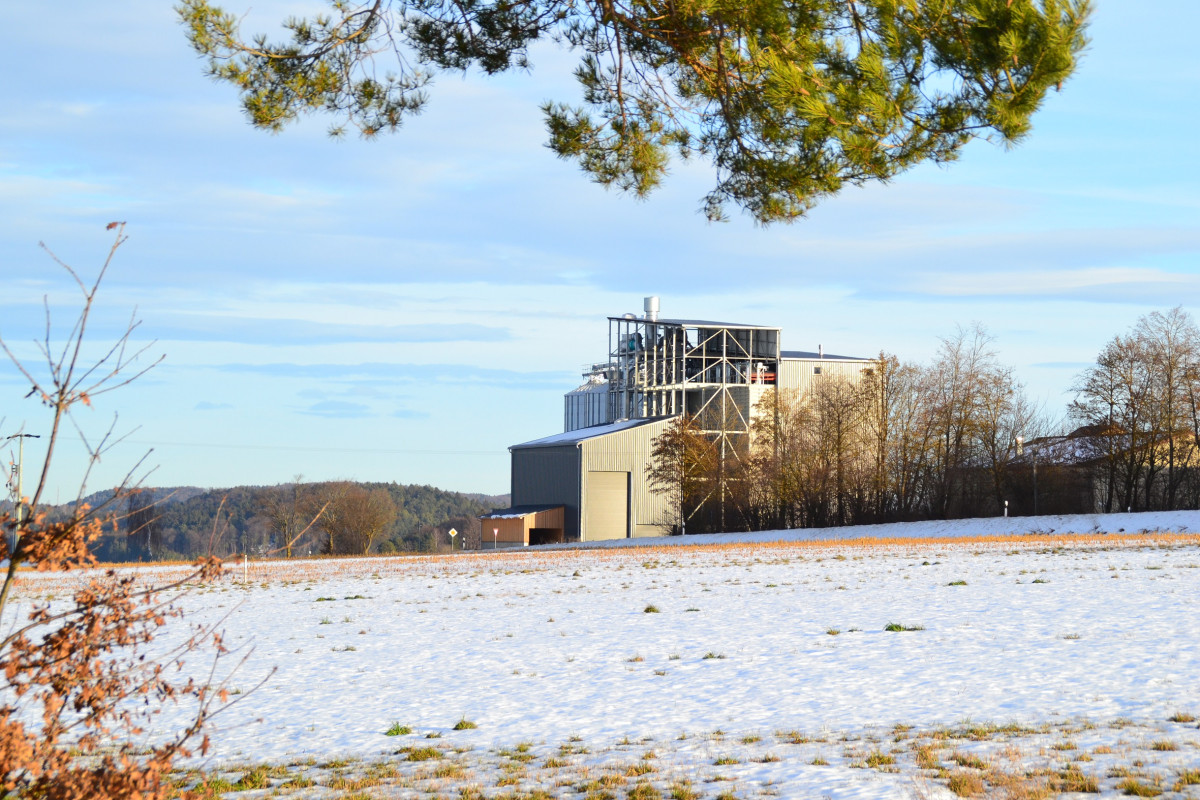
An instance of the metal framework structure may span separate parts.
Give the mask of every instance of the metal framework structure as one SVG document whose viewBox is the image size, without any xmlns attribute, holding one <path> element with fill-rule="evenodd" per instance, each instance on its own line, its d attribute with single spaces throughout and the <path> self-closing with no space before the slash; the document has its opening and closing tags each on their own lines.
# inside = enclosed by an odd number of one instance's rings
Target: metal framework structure
<svg viewBox="0 0 1200 800">
<path fill-rule="evenodd" d="M 608 413 L 610 419 L 654 418 L 686 413 L 697 421 L 703 433 L 720 446 L 722 458 L 731 452 L 739 456 L 748 449 L 752 409 L 762 390 L 775 385 L 779 369 L 780 351 L 780 328 L 696 320 L 659 319 L 650 311 L 642 319 L 631 315 L 609 318 Z"/>
</svg>

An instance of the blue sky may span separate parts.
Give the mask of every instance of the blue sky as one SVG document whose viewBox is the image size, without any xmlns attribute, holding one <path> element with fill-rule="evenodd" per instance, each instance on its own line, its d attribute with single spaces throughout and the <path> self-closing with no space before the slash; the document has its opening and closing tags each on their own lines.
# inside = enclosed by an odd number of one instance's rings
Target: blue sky
<svg viewBox="0 0 1200 800">
<path fill-rule="evenodd" d="M 95 271 L 111 241 L 104 223 L 126 219 L 129 236 L 102 291 L 94 341 L 118 331 L 136 306 L 144 336 L 166 360 L 134 388 L 107 396 L 78 418 L 87 431 L 106 427 L 116 412 L 129 440 L 103 460 L 92 486 L 111 484 L 149 447 L 153 484 L 219 486 L 340 478 L 425 483 L 463 491 L 505 492 L 509 482 L 507 446 L 561 430 L 563 393 L 578 384 L 581 366 L 604 357 L 608 315 L 640 310 L 643 295 L 660 294 L 665 316 L 727 319 L 782 326 L 785 348 L 868 355 L 885 349 L 907 359 L 927 360 L 957 324 L 983 323 L 995 337 L 1000 356 L 1055 414 L 1068 403 L 1070 382 L 1108 340 L 1148 312 L 1200 300 L 1200 164 L 1193 139 L 1200 126 L 1200 63 L 1191 55 L 1200 12 L 1181 0 L 1156 4 L 1153 15 L 1129 0 L 1097 3 L 1090 50 L 1075 77 L 1035 117 L 1033 135 L 1013 150 L 977 141 L 950 167 L 922 167 L 887 185 L 847 191 L 795 225 L 759 229 L 742 216 L 714 226 L 696 212 L 710 179 L 703 164 L 675 165 L 666 185 L 646 203 L 606 191 L 545 149 L 539 102 L 576 99 L 571 57 L 548 47 L 533 52 L 533 74 L 439 76 L 427 111 L 378 141 L 331 141 L 320 118 L 271 136 L 248 127 L 231 89 L 206 80 L 166 2 L 85 3 L 63 0 L 51 21 L 34 3 L 9 8 L 2 43 L 10 65 L 0 89 L 0 336 L 28 357 L 43 325 L 43 296 L 58 315 L 70 309 L 70 287 L 38 247 L 40 240 L 86 275 Z M 0 369 L 1 435 L 45 425 L 13 369 Z M 279 19 L 313 4 L 255 2 L 246 30 L 272 30 Z M 66 449 L 54 489 L 64 499 L 76 477 L 79 449 Z"/>
</svg>

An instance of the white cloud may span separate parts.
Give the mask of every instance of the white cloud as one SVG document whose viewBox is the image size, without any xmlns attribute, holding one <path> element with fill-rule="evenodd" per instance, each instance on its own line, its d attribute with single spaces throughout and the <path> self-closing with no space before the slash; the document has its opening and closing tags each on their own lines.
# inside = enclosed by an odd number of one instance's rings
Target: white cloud
<svg viewBox="0 0 1200 800">
<path fill-rule="evenodd" d="M 912 286 L 912 292 L 937 296 L 963 297 L 976 296 L 1029 296 L 1078 297 L 1094 294 L 1094 290 L 1120 290 L 1130 300 L 1128 292 L 1165 294 L 1169 292 L 1200 290 L 1200 275 L 1178 274 L 1147 268 L 1119 267 L 1096 267 L 1070 270 L 1041 270 L 1033 271 L 928 273 L 919 277 Z"/>
</svg>

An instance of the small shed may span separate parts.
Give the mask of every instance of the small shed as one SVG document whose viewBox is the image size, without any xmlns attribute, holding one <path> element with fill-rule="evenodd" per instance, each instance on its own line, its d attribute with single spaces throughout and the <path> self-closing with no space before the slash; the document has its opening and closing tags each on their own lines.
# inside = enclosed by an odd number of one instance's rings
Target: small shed
<svg viewBox="0 0 1200 800">
<path fill-rule="evenodd" d="M 564 542 L 564 505 L 527 505 L 497 510 L 481 517 L 481 548 L 516 547 Z"/>
</svg>

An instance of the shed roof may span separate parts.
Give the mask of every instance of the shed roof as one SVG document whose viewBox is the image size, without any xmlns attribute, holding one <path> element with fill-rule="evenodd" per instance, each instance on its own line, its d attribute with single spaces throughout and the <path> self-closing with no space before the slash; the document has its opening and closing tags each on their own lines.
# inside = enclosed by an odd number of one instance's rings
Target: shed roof
<svg viewBox="0 0 1200 800">
<path fill-rule="evenodd" d="M 612 423 L 583 428 L 550 436 L 511 446 L 509 450 L 577 444 L 583 441 L 617 433 L 645 425 L 665 421 L 668 417 L 622 420 Z"/>
<path fill-rule="evenodd" d="M 517 518 L 555 509 L 564 508 L 563 504 L 550 504 L 548 505 L 528 505 L 516 506 L 505 509 L 495 509 L 488 514 L 480 515 L 480 519 L 494 519 Z"/>
</svg>

